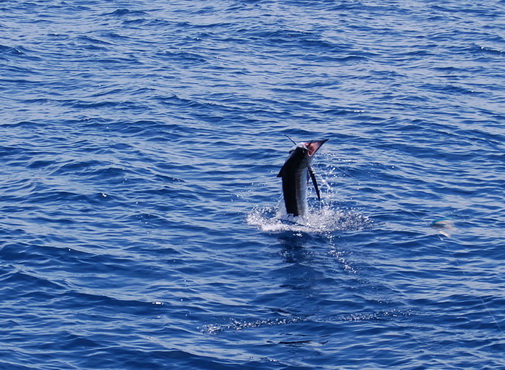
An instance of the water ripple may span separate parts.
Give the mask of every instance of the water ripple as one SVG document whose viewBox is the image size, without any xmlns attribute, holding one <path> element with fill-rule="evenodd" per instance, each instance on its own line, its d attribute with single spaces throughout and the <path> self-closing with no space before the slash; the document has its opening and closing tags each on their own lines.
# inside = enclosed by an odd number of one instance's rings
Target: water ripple
<svg viewBox="0 0 505 370">
<path fill-rule="evenodd" d="M 4 2 L 0 8 L 2 37 L 0 44 L 0 116 L 2 172 L 0 184 L 0 272 L 4 342 L 0 354 L 0 368 L 59 368 L 354 368 L 504 368 L 503 299 L 504 157 L 503 2 L 489 4 L 466 1 L 430 2 L 255 1 L 99 3 L 85 0 L 77 2 Z M 291 146 L 286 134 L 297 141 L 330 138 L 313 163 L 324 199 L 320 202 L 309 192 L 310 215 L 304 220 L 284 216 L 278 172 Z"/>
</svg>

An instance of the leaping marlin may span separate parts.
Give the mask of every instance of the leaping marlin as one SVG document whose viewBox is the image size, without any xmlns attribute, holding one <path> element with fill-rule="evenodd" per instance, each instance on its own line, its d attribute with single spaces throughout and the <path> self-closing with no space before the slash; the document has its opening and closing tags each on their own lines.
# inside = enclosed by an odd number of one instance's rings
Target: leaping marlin
<svg viewBox="0 0 505 370">
<path fill-rule="evenodd" d="M 323 140 L 298 143 L 290 150 L 288 157 L 277 176 L 282 178 L 284 200 L 287 213 L 296 216 L 304 216 L 307 209 L 307 197 L 306 193 L 309 174 L 314 185 L 318 199 L 320 200 L 320 193 L 314 173 L 310 165 L 313 157 L 316 152 L 328 139 Z"/>
</svg>

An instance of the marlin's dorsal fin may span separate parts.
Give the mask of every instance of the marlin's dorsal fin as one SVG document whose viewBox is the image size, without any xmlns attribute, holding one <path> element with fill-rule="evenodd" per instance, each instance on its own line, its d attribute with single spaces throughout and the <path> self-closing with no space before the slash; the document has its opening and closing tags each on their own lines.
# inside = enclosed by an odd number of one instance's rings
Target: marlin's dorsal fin
<svg viewBox="0 0 505 370">
<path fill-rule="evenodd" d="M 321 200 L 320 193 L 316 179 L 313 169 L 309 165 L 308 169 L 309 173 L 315 188 L 318 200 L 320 201 Z"/>
</svg>

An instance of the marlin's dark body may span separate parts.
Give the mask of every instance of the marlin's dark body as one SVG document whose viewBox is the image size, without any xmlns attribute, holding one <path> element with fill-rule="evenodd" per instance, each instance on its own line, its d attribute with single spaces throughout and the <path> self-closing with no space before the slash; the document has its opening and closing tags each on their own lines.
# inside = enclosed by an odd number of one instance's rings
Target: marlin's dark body
<svg viewBox="0 0 505 370">
<path fill-rule="evenodd" d="M 318 198 L 320 198 L 319 191 L 315 177 L 310 165 L 314 154 L 327 140 L 313 141 L 306 143 L 299 143 L 292 148 L 286 161 L 277 176 L 282 178 L 284 201 L 287 213 L 296 216 L 305 216 L 307 209 L 307 185 L 308 177 L 310 176 L 314 184 Z"/>
</svg>

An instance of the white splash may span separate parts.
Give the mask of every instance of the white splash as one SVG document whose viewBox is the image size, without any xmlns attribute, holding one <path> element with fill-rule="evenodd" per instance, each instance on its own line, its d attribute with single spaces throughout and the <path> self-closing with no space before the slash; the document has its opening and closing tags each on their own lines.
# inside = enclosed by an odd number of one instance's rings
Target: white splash
<svg viewBox="0 0 505 370">
<path fill-rule="evenodd" d="M 255 208 L 247 215 L 247 224 L 257 227 L 263 231 L 272 233 L 288 231 L 300 233 L 319 233 L 323 234 L 341 230 L 360 230 L 369 227 L 372 222 L 368 217 L 356 212 L 349 210 L 333 209 L 327 203 L 318 208 L 313 208 L 309 207 L 309 211 L 307 215 L 302 217 L 297 217 L 286 214 L 282 207 L 278 208 Z"/>
</svg>

